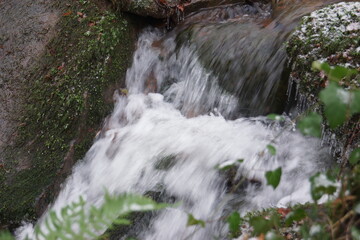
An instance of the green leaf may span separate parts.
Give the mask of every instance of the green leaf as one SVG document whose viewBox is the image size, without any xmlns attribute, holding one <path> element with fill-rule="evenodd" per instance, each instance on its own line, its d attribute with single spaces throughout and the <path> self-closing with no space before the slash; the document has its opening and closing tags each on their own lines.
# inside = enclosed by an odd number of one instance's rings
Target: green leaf
<svg viewBox="0 0 360 240">
<path fill-rule="evenodd" d="M 355 70 L 340 66 L 334 66 L 333 68 L 332 66 L 328 76 L 330 81 L 339 81 L 343 79 L 344 78 L 350 77 L 350 76 L 355 74 L 358 72 Z"/>
<path fill-rule="evenodd" d="M 229 223 L 229 228 L 232 238 L 235 238 L 239 236 L 241 232 L 240 231 L 240 225 L 242 221 L 242 220 L 238 212 L 233 212 L 227 219 L 228 225 Z"/>
<path fill-rule="evenodd" d="M 154 210 L 169 206 L 168 204 L 160 204 L 148 198 L 142 196 L 130 195 L 111 196 L 107 192 L 104 197 L 105 201 L 99 208 L 92 206 L 88 209 L 85 208 L 86 203 L 82 198 L 77 202 L 68 205 L 61 210 L 61 218 L 53 211 L 49 213 L 49 214 L 43 223 L 42 227 L 47 229 L 46 234 L 41 230 L 40 225 L 35 225 L 35 232 L 38 238 L 41 237 L 45 239 L 83 239 L 88 238 L 95 239 L 97 236 L 94 230 L 100 232 L 105 230 L 110 227 L 113 223 L 122 224 L 126 225 L 131 223 L 127 219 L 123 218 L 128 214 L 135 211 L 145 211 Z M 78 225 L 77 229 L 72 228 L 73 225 Z"/>
<path fill-rule="evenodd" d="M 357 90 L 352 90 L 351 93 L 351 101 L 350 105 L 351 113 L 353 114 L 360 113 L 360 90 L 356 89 Z"/>
<path fill-rule="evenodd" d="M 195 218 L 192 214 L 188 214 L 188 219 L 187 226 L 199 225 L 204 228 L 205 226 L 205 222 L 201 220 Z"/>
<path fill-rule="evenodd" d="M 253 227 L 253 233 L 256 237 L 257 236 L 261 234 L 266 234 L 273 226 L 273 225 L 270 220 L 267 220 L 260 216 L 255 216 L 257 217 L 253 217 L 249 220 L 249 224 Z"/>
<path fill-rule="evenodd" d="M 336 180 L 339 175 L 341 171 L 341 168 L 338 166 L 333 166 L 333 167 L 327 170 L 326 172 L 326 176 L 330 179 L 334 181 L 335 180 Z"/>
<path fill-rule="evenodd" d="M 219 164 L 215 166 L 215 169 L 217 169 L 221 171 L 225 171 L 230 169 L 235 166 L 235 163 L 227 163 L 223 164 Z"/>
<path fill-rule="evenodd" d="M 344 123 L 348 116 L 348 109 L 350 110 L 351 97 L 349 92 L 340 87 L 335 83 L 330 83 L 329 86 L 320 92 L 319 96 L 322 102 L 325 104 L 324 111 L 326 117 L 330 127 L 334 129 Z"/>
<path fill-rule="evenodd" d="M 312 68 L 319 71 L 323 71 L 327 74 L 329 73 L 331 69 L 329 65 L 330 64 L 325 63 L 327 62 L 314 61 L 312 64 Z"/>
<path fill-rule="evenodd" d="M 282 171 L 281 166 L 273 171 L 269 171 L 265 173 L 265 176 L 267 180 L 267 184 L 273 186 L 274 189 L 276 189 L 279 184 L 281 179 Z"/>
<path fill-rule="evenodd" d="M 354 240 L 360 240 L 360 230 L 358 229 L 354 226 L 351 228 L 351 235 L 353 239 Z"/>
<path fill-rule="evenodd" d="M 268 146 L 267 144 L 267 148 L 270 154 L 272 155 L 276 155 L 276 149 L 273 145 L 269 144 Z"/>
<path fill-rule="evenodd" d="M 300 131 L 303 134 L 307 136 L 319 137 L 320 139 L 321 135 L 321 130 L 322 118 L 319 114 L 312 112 L 309 115 L 303 118 L 298 122 L 297 127 Z"/>
<path fill-rule="evenodd" d="M 270 114 L 266 116 L 268 117 L 267 118 L 271 120 L 278 121 L 282 121 L 286 119 L 282 116 L 277 114 Z"/>
<path fill-rule="evenodd" d="M 287 215 L 285 219 L 285 223 L 288 227 L 289 226 L 294 222 L 296 222 L 300 221 L 306 217 L 306 213 L 304 209 L 303 208 L 299 208 L 293 211 L 288 214 Z"/>
<path fill-rule="evenodd" d="M 2 231 L 1 233 L 0 231 L 0 239 L 3 240 L 15 240 L 15 239 L 10 233 L 6 231 Z"/>
<path fill-rule="evenodd" d="M 223 171 L 229 170 L 230 169 L 236 166 L 238 162 L 239 163 L 243 163 L 244 161 L 244 159 L 239 159 L 234 162 L 230 161 L 227 161 L 221 164 L 216 165 L 215 168 L 216 169 Z"/>
<path fill-rule="evenodd" d="M 122 225 L 129 225 L 132 223 L 128 220 L 123 218 L 119 218 L 115 220 L 114 219 L 113 224 Z"/>
<path fill-rule="evenodd" d="M 358 163 L 360 160 L 360 148 L 355 148 L 357 149 L 354 149 L 350 155 L 349 160 L 350 164 L 354 165 Z"/>
<path fill-rule="evenodd" d="M 335 193 L 337 189 L 337 183 L 332 180 L 328 178 L 325 174 L 317 173 L 317 174 L 313 176 L 310 178 L 311 186 L 311 194 L 314 201 L 316 201 L 320 199 L 323 195 L 328 194 L 326 195 L 331 195 Z"/>
<path fill-rule="evenodd" d="M 345 78 L 351 77 L 353 75 L 357 74 L 357 71 L 353 69 L 345 68 L 347 67 L 337 66 L 331 66 L 325 62 L 322 62 L 316 61 L 312 63 L 312 68 L 315 69 L 322 71 L 326 72 L 325 73 L 328 77 L 330 81 L 334 81 L 337 82 Z"/>
</svg>

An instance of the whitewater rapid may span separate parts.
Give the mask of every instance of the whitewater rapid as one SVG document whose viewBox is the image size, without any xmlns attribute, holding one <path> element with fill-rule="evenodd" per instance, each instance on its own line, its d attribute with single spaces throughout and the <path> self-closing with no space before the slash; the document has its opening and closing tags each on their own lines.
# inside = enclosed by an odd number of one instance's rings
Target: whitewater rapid
<svg viewBox="0 0 360 240">
<path fill-rule="evenodd" d="M 222 90 L 212 72 L 201 65 L 194 50 L 185 46 L 176 53 L 163 53 L 175 49 L 175 39 L 169 38 L 163 42 L 164 48 L 155 47 L 153 43 L 162 39 L 163 34 L 149 28 L 143 32 L 139 39 L 132 66 L 127 73 L 127 91 L 120 91 L 114 94 L 115 106 L 112 115 L 107 119 L 103 129 L 86 155 L 74 168 L 72 174 L 64 184 L 59 196 L 49 208 L 58 212 L 65 206 L 78 200 L 81 195 L 89 205 L 102 205 L 105 189 L 111 194 L 131 193 L 142 194 L 154 192 L 181 203 L 178 207 L 163 209 L 153 216 L 149 225 L 145 227 L 138 226 L 136 238 L 141 239 L 167 240 L 172 239 L 209 239 L 215 236 L 225 238 L 228 226 L 222 221 L 213 221 L 235 210 L 243 214 L 249 211 L 276 206 L 284 206 L 311 201 L 309 177 L 319 171 L 325 170 L 328 166 L 329 157 L 326 149 L 321 148 L 319 140 L 303 136 L 295 130 L 293 124 L 288 118 L 282 123 L 272 122 L 265 117 L 247 118 L 238 117 L 234 120 L 228 120 L 237 111 L 238 103 L 236 97 Z M 232 180 L 244 179 L 245 183 L 235 191 L 229 192 L 229 175 L 219 170 L 216 166 L 235 161 L 245 159 L 238 166 Z M 282 178 L 280 184 L 275 190 L 266 184 L 264 173 L 282 166 Z M 197 218 L 210 222 L 204 228 L 186 227 L 188 212 Z M 33 237 L 33 225 L 26 224 L 17 231 L 17 239 L 23 239 L 27 235 Z M 266 149 L 268 144 L 274 145 L 278 151 L 274 157 Z M 167 55 L 167 63 L 158 60 Z M 128 236 L 119 236 L 120 240 Z"/>
</svg>

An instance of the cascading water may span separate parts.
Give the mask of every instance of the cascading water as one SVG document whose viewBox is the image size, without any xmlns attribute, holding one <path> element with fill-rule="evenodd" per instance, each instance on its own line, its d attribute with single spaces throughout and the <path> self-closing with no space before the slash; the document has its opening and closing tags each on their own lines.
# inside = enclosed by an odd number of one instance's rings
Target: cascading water
<svg viewBox="0 0 360 240">
<path fill-rule="evenodd" d="M 318 140 L 304 137 L 294 130 L 292 122 L 287 119 L 282 123 L 271 122 L 264 117 L 246 118 L 239 118 L 241 100 L 236 96 L 243 91 L 236 92 L 224 91 L 221 85 L 221 76 L 204 65 L 195 47 L 190 44 L 180 44 L 175 33 L 165 34 L 153 29 L 147 29 L 140 36 L 132 67 L 128 70 L 126 82 L 128 94 L 116 93 L 114 97 L 116 102 L 114 110 L 83 161 L 76 165 L 51 209 L 59 212 L 65 206 L 82 196 L 89 205 L 102 205 L 104 189 L 113 195 L 128 192 L 142 194 L 153 192 L 182 204 L 178 207 L 165 209 L 152 216 L 150 223 L 145 227 L 137 227 L 135 237 L 142 239 L 166 240 L 171 239 L 209 239 L 213 237 L 226 238 L 227 226 L 223 221 L 216 221 L 231 211 L 236 210 L 243 214 L 249 211 L 274 206 L 283 206 L 311 200 L 308 178 L 316 172 L 324 170 L 328 167 L 329 157 L 326 150 L 322 149 Z M 282 167 L 282 178 L 280 184 L 275 190 L 266 184 L 264 172 Z M 186 227 L 188 212 L 197 218 L 210 221 L 205 228 Z M 239 159 L 245 159 L 232 174 L 220 171 L 216 166 L 237 161 Z M 17 230 L 17 237 L 22 240 L 26 235 L 33 236 L 33 226 L 29 224 Z M 274 157 L 265 149 L 270 143 L 276 147 L 277 152 Z M 266 98 L 263 94 L 257 105 L 265 104 Z M 283 59 L 273 61 L 276 67 Z M 275 58 L 284 56 L 275 53 Z M 124 240 L 128 235 L 118 237 Z M 235 184 L 241 180 L 243 184 Z M 275 76 L 280 77 L 281 71 Z"/>
</svg>

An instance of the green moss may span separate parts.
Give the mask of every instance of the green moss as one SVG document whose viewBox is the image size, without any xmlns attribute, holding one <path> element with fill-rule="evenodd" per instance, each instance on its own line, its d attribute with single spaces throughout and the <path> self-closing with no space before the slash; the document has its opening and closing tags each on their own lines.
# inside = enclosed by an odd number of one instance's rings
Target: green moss
<svg viewBox="0 0 360 240">
<path fill-rule="evenodd" d="M 295 82 L 299 89 L 298 93 L 302 99 L 306 99 L 306 105 L 323 114 L 321 105 L 317 97 L 319 93 L 326 85 L 328 80 L 325 75 L 311 69 L 312 62 L 320 60 L 328 62 L 331 65 L 340 65 L 360 69 L 360 56 L 358 47 L 360 40 L 360 29 L 346 30 L 347 27 L 358 22 L 356 11 L 359 7 L 358 3 L 341 3 L 318 10 L 311 15 L 303 18 L 301 23 L 287 43 L 286 49 L 290 59 L 291 67 L 290 81 Z M 360 116 L 356 115 L 351 119 L 342 127 L 332 130 L 325 126 L 325 135 L 330 136 L 336 136 L 336 142 L 333 148 L 334 154 L 341 160 L 346 152 L 359 145 L 360 137 L 355 134 L 358 130 L 356 125 Z M 360 74 L 348 79 L 344 79 L 338 83 L 347 89 L 360 89 Z M 342 16 L 334 14 L 334 12 L 339 12 Z"/>
<path fill-rule="evenodd" d="M 315 100 L 312 96 L 316 96 L 325 84 L 326 79 L 317 72 L 311 70 L 311 62 L 321 60 L 329 62 L 332 65 L 346 65 L 358 69 L 360 60 L 357 48 L 360 41 L 360 37 L 359 30 L 346 31 L 347 26 L 358 21 L 357 15 L 347 9 L 345 4 L 339 4 L 320 9 L 310 16 L 304 17 L 300 25 L 287 43 L 287 52 L 290 58 L 292 66 L 292 73 L 291 77 L 293 81 L 297 82 L 299 86 L 300 94 L 307 97 L 310 104 Z M 344 87 L 360 87 L 359 79 L 355 80 L 359 83 L 354 85 L 353 78 L 348 81 L 343 83 Z M 339 11 L 342 14 L 334 17 L 333 12 Z M 336 6 L 337 10 L 333 8 Z"/>
<path fill-rule="evenodd" d="M 124 77 L 132 55 L 134 36 L 125 17 L 102 9 L 90 1 L 69 1 L 69 7 L 65 9 L 57 28 L 59 33 L 49 44 L 47 53 L 43 56 L 40 63 L 34 70 L 29 79 L 27 100 L 16 146 L 7 149 L 7 155 L 6 166 L 0 170 L 0 225 L 6 225 L 19 222 L 27 215 L 27 219 L 33 219 L 35 215 L 34 207 L 35 201 L 44 188 L 53 182 L 69 150 L 71 141 L 75 142 L 72 158 L 76 160 L 83 158 L 85 153 L 89 148 L 97 131 L 99 130 L 102 119 L 112 110 L 112 104 L 105 101 L 104 95 L 109 86 L 117 84 L 124 85 Z M 28 158 L 31 166 L 19 171 L 16 168 L 22 158 Z"/>
<path fill-rule="evenodd" d="M 132 1 L 131 4 L 130 9 L 134 9 L 134 11 L 139 10 L 141 10 L 149 8 L 151 5 L 151 1 Z"/>
</svg>

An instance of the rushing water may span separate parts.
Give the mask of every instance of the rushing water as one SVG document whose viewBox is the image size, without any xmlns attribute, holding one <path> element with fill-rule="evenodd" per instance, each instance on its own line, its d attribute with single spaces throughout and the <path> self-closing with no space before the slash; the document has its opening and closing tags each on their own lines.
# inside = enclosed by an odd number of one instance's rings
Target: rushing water
<svg viewBox="0 0 360 240">
<path fill-rule="evenodd" d="M 128 93 L 119 92 L 114 94 L 115 106 L 112 115 L 107 119 L 104 127 L 84 159 L 76 165 L 51 209 L 58 211 L 69 203 L 77 201 L 81 195 L 89 205 L 101 205 L 105 189 L 113 195 L 128 192 L 143 194 L 151 192 L 158 196 L 160 200 L 169 200 L 181 202 L 180 206 L 163 210 L 152 216 L 149 224 L 145 226 L 138 226 L 132 234 L 139 239 L 167 240 L 172 239 L 210 239 L 214 236 L 224 240 L 228 226 L 222 221 L 214 221 L 234 210 L 245 213 L 251 210 L 265 208 L 272 206 L 285 206 L 296 203 L 310 201 L 309 185 L 308 178 L 316 172 L 324 170 L 329 166 L 329 157 L 326 150 L 322 149 L 318 140 L 304 137 L 295 130 L 292 122 L 288 118 L 282 123 L 274 123 L 263 117 L 242 117 L 242 101 L 248 101 L 242 95 L 250 96 L 242 90 L 228 91 L 221 84 L 225 75 L 211 69 L 201 58 L 202 51 L 198 51 L 196 44 L 179 39 L 180 33 L 163 33 L 153 29 L 147 29 L 140 36 L 132 67 L 128 70 L 126 82 Z M 268 73 L 263 82 L 251 85 L 249 89 L 275 89 L 265 84 L 279 85 L 279 79 L 282 73 L 274 68 L 284 64 L 283 54 L 275 54 L 281 51 L 278 46 L 274 54 L 266 55 L 272 62 L 275 74 Z M 264 173 L 282 166 L 283 175 L 280 184 L 276 190 L 266 184 Z M 272 93 L 265 91 L 258 95 L 254 93 L 251 100 L 255 105 L 248 104 L 247 108 L 257 106 L 263 109 Z M 191 213 L 197 218 L 210 221 L 205 228 L 186 227 L 187 213 Z M 216 166 L 235 161 L 245 159 L 232 173 L 219 171 Z M 23 238 L 27 234 L 32 234 L 33 227 L 29 224 L 18 230 L 18 239 Z M 231 78 L 249 75 L 246 68 L 242 68 L 231 73 Z M 270 143 L 276 147 L 277 153 L 274 157 L 268 152 L 266 146 Z M 252 50 L 247 50 L 245 55 L 235 54 L 239 58 L 248 56 Z M 259 46 L 254 46 L 253 51 L 260 55 Z M 243 183 L 232 189 L 241 179 Z M 119 236 L 120 240 L 128 236 Z M 230 22 L 224 21 L 224 26 Z M 218 29 L 221 23 L 215 25 Z M 246 63 L 244 59 L 237 60 Z"/>
</svg>

